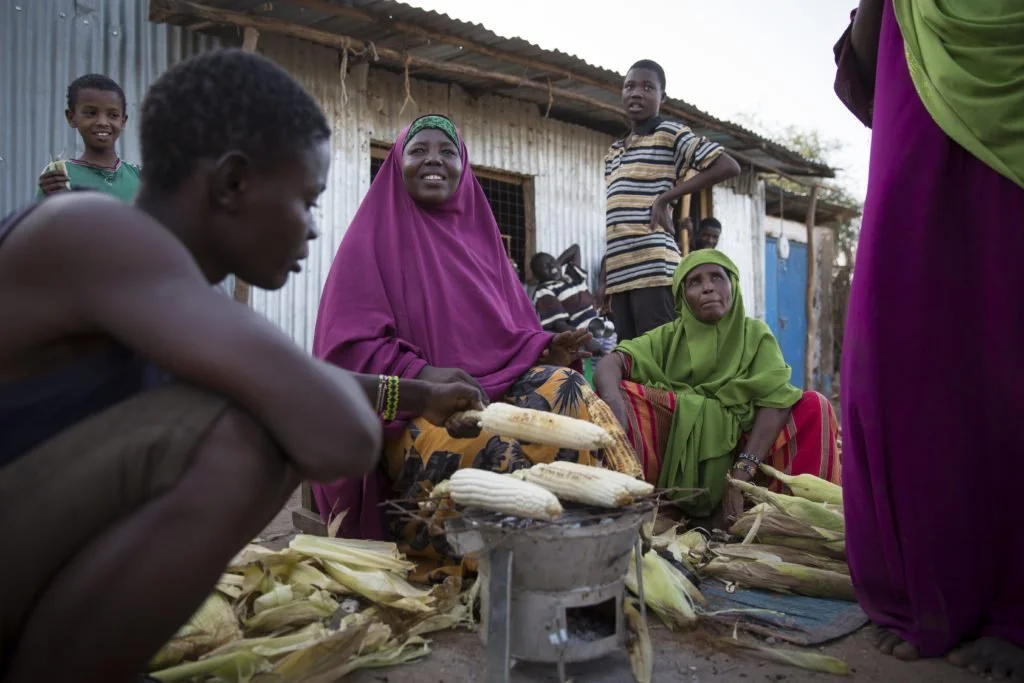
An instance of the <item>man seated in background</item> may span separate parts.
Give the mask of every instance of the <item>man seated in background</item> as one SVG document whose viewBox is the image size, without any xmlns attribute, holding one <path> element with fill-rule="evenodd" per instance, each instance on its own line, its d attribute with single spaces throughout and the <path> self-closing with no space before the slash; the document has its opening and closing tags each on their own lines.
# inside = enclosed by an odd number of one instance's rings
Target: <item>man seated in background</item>
<svg viewBox="0 0 1024 683">
<path fill-rule="evenodd" d="M 604 352 L 596 338 L 606 336 L 605 321 L 599 318 L 593 304 L 593 298 L 586 283 L 587 272 L 580 266 L 580 247 L 575 243 L 556 258 L 550 254 L 542 252 L 536 254 L 530 261 L 530 271 L 539 284 L 533 294 L 533 302 L 544 329 L 556 333 L 573 330 L 587 329 L 596 337 L 587 343 L 587 350 L 595 355 Z"/>
<path fill-rule="evenodd" d="M 720 221 L 713 217 L 708 217 L 701 220 L 693 240 L 692 250 L 709 249 L 716 249 L 721 235 L 722 227 Z"/>
</svg>

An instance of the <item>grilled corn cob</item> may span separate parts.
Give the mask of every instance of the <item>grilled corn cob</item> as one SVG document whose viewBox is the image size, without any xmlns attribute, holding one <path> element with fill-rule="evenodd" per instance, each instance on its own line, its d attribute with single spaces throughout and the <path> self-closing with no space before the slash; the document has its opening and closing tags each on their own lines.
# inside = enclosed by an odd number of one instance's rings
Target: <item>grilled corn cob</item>
<svg viewBox="0 0 1024 683">
<path fill-rule="evenodd" d="M 635 478 L 622 472 L 565 461 L 554 461 L 544 467 L 572 472 L 578 472 L 588 475 L 595 473 L 599 476 L 622 487 L 633 497 L 639 499 L 651 495 L 654 491 L 654 486 L 640 479 Z"/>
<path fill-rule="evenodd" d="M 450 479 L 450 491 L 452 499 L 460 505 L 478 507 L 515 516 L 549 521 L 563 512 L 562 506 L 551 492 L 535 484 L 483 470 L 469 468 L 456 471 Z"/>
<path fill-rule="evenodd" d="M 614 439 L 612 444 L 604 448 L 603 455 L 603 461 L 606 468 L 642 480 L 644 476 L 641 465 L 623 428 L 608 405 L 593 392 L 587 392 L 585 401 L 592 423 L 602 428 Z"/>
<path fill-rule="evenodd" d="M 761 471 L 788 487 L 794 496 L 821 503 L 827 503 L 842 506 L 842 487 L 810 474 L 788 475 L 768 465 L 762 463 L 760 467 Z"/>
<path fill-rule="evenodd" d="M 492 403 L 482 411 L 468 411 L 462 414 L 468 418 L 478 420 L 481 427 L 486 431 L 536 444 L 553 446 L 578 450 L 596 450 L 608 447 L 614 444 L 614 440 L 603 428 L 588 422 L 553 413 L 516 407 L 506 403 Z"/>
<path fill-rule="evenodd" d="M 588 505 L 611 508 L 621 507 L 632 504 L 633 498 L 628 491 L 616 481 L 605 476 L 609 473 L 594 467 L 585 467 L 581 469 L 569 469 L 554 467 L 544 464 L 538 464 L 524 471 L 525 481 L 538 485 L 551 492 L 561 499 Z"/>
</svg>

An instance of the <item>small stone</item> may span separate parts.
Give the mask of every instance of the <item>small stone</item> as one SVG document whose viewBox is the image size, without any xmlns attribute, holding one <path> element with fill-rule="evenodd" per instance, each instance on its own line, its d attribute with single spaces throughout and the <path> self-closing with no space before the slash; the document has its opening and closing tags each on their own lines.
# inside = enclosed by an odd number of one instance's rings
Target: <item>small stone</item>
<svg viewBox="0 0 1024 683">
<path fill-rule="evenodd" d="M 775 645 L 779 642 L 778 641 L 775 637 L 768 637 L 765 642 L 769 645 Z"/>
</svg>

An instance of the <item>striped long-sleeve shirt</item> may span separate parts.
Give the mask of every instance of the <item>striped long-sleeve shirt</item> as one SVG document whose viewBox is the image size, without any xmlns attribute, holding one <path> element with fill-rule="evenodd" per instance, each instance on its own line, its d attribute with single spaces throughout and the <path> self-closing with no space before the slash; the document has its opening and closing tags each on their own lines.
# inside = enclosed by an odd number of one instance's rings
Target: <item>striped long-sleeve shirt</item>
<svg viewBox="0 0 1024 683">
<path fill-rule="evenodd" d="M 564 322 L 576 329 L 584 329 L 597 314 L 593 306 L 591 294 L 586 283 L 586 271 L 571 263 L 565 267 L 565 279 L 541 282 L 532 297 L 543 328 L 548 331 L 557 332 L 556 322 Z"/>
<path fill-rule="evenodd" d="M 697 136 L 690 128 L 679 122 L 658 118 L 652 119 L 634 134 L 613 144 L 605 159 L 605 170 L 607 201 L 606 236 L 607 240 L 606 293 L 613 294 L 648 287 L 670 286 L 673 274 L 681 258 L 673 233 L 664 230 L 650 231 L 651 207 L 656 198 L 669 190 L 691 170 L 703 171 L 722 153 L 722 147 L 709 139 Z"/>
</svg>

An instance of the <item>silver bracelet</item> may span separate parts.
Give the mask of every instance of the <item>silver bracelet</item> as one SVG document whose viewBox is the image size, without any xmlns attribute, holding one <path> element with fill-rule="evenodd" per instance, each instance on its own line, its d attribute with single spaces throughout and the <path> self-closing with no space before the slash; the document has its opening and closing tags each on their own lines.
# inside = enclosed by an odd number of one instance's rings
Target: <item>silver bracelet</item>
<svg viewBox="0 0 1024 683">
<path fill-rule="evenodd" d="M 378 388 L 376 404 L 376 411 L 379 416 L 384 413 L 387 379 L 386 375 L 382 374 L 378 376 Z"/>
</svg>

